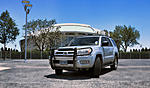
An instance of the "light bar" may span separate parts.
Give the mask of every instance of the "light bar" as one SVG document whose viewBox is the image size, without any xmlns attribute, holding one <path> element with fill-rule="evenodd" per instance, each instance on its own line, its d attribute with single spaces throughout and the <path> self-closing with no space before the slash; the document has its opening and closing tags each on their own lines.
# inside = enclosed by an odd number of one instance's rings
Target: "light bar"
<svg viewBox="0 0 150 88">
<path fill-rule="evenodd" d="M 30 3 L 30 1 L 25 1 L 27 0 L 23 1 L 21 2 L 23 3 Z"/>
<path fill-rule="evenodd" d="M 27 4 L 24 6 L 31 7 L 32 7 L 32 4 Z"/>
</svg>

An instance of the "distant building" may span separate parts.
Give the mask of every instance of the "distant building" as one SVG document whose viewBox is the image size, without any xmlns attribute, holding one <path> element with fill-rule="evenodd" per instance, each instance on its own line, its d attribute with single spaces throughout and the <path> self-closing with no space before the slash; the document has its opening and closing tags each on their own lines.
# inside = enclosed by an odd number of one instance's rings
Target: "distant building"
<svg viewBox="0 0 150 88">
<path fill-rule="evenodd" d="M 71 23 L 65 23 L 61 24 L 57 24 L 53 25 L 54 29 L 59 28 L 59 32 L 60 30 L 66 37 L 66 41 L 61 43 L 61 46 L 63 46 L 68 43 L 75 37 L 84 36 L 99 35 L 105 35 L 105 32 L 101 30 L 97 29 L 94 28 L 89 25 L 85 24 Z M 30 50 L 37 49 L 37 48 L 34 43 L 33 41 L 32 41 L 28 38 L 27 50 Z M 24 51 L 24 42 L 25 40 L 24 39 L 20 41 L 21 51 Z M 37 32 L 34 33 L 39 34 L 38 30 Z M 27 36 L 30 37 L 30 35 Z"/>
</svg>

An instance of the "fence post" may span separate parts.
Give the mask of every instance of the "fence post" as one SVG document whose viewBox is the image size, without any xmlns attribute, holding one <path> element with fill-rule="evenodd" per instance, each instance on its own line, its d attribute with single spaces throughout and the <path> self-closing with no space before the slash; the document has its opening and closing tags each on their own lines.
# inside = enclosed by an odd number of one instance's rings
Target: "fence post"
<svg viewBox="0 0 150 88">
<path fill-rule="evenodd" d="M 20 60 L 21 58 L 21 51 L 20 53 Z"/>
<path fill-rule="evenodd" d="M 131 58 L 131 51 L 130 53 L 130 60 Z"/>
<path fill-rule="evenodd" d="M 32 59 L 32 50 L 30 48 L 30 59 Z"/>
<path fill-rule="evenodd" d="M 142 59 L 141 51 L 139 54 L 140 58 L 138 59 Z"/>
<path fill-rule="evenodd" d="M 120 54 L 120 59 L 122 59 L 121 56 L 121 51 Z"/>
<path fill-rule="evenodd" d="M 138 57 L 140 60 L 140 53 L 139 51 Z"/>
</svg>

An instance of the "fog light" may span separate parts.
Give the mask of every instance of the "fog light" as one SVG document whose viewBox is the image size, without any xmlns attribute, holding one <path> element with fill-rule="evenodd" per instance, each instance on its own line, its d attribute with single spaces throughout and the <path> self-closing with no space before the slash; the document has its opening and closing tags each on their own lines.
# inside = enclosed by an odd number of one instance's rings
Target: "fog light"
<svg viewBox="0 0 150 88">
<path fill-rule="evenodd" d="M 80 60 L 80 64 L 89 64 L 91 62 L 88 60 Z"/>
</svg>

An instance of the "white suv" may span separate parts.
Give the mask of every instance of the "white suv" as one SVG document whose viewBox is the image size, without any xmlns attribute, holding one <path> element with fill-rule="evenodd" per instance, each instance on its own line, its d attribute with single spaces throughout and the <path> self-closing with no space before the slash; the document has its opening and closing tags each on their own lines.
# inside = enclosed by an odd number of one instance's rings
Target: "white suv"
<svg viewBox="0 0 150 88">
<path fill-rule="evenodd" d="M 99 76 L 101 72 L 103 67 L 110 65 L 111 69 L 116 70 L 118 65 L 118 50 L 116 45 L 113 39 L 105 36 L 85 36 L 83 37 L 78 37 L 73 39 L 68 45 L 69 46 L 64 47 L 60 47 L 56 50 L 53 50 L 51 56 L 51 57 L 49 60 L 50 64 L 52 68 L 53 69 L 54 69 L 56 74 L 58 75 L 62 74 L 62 70 L 78 70 L 87 69 L 93 74 L 90 76 L 98 77 L 100 77 Z"/>
</svg>

